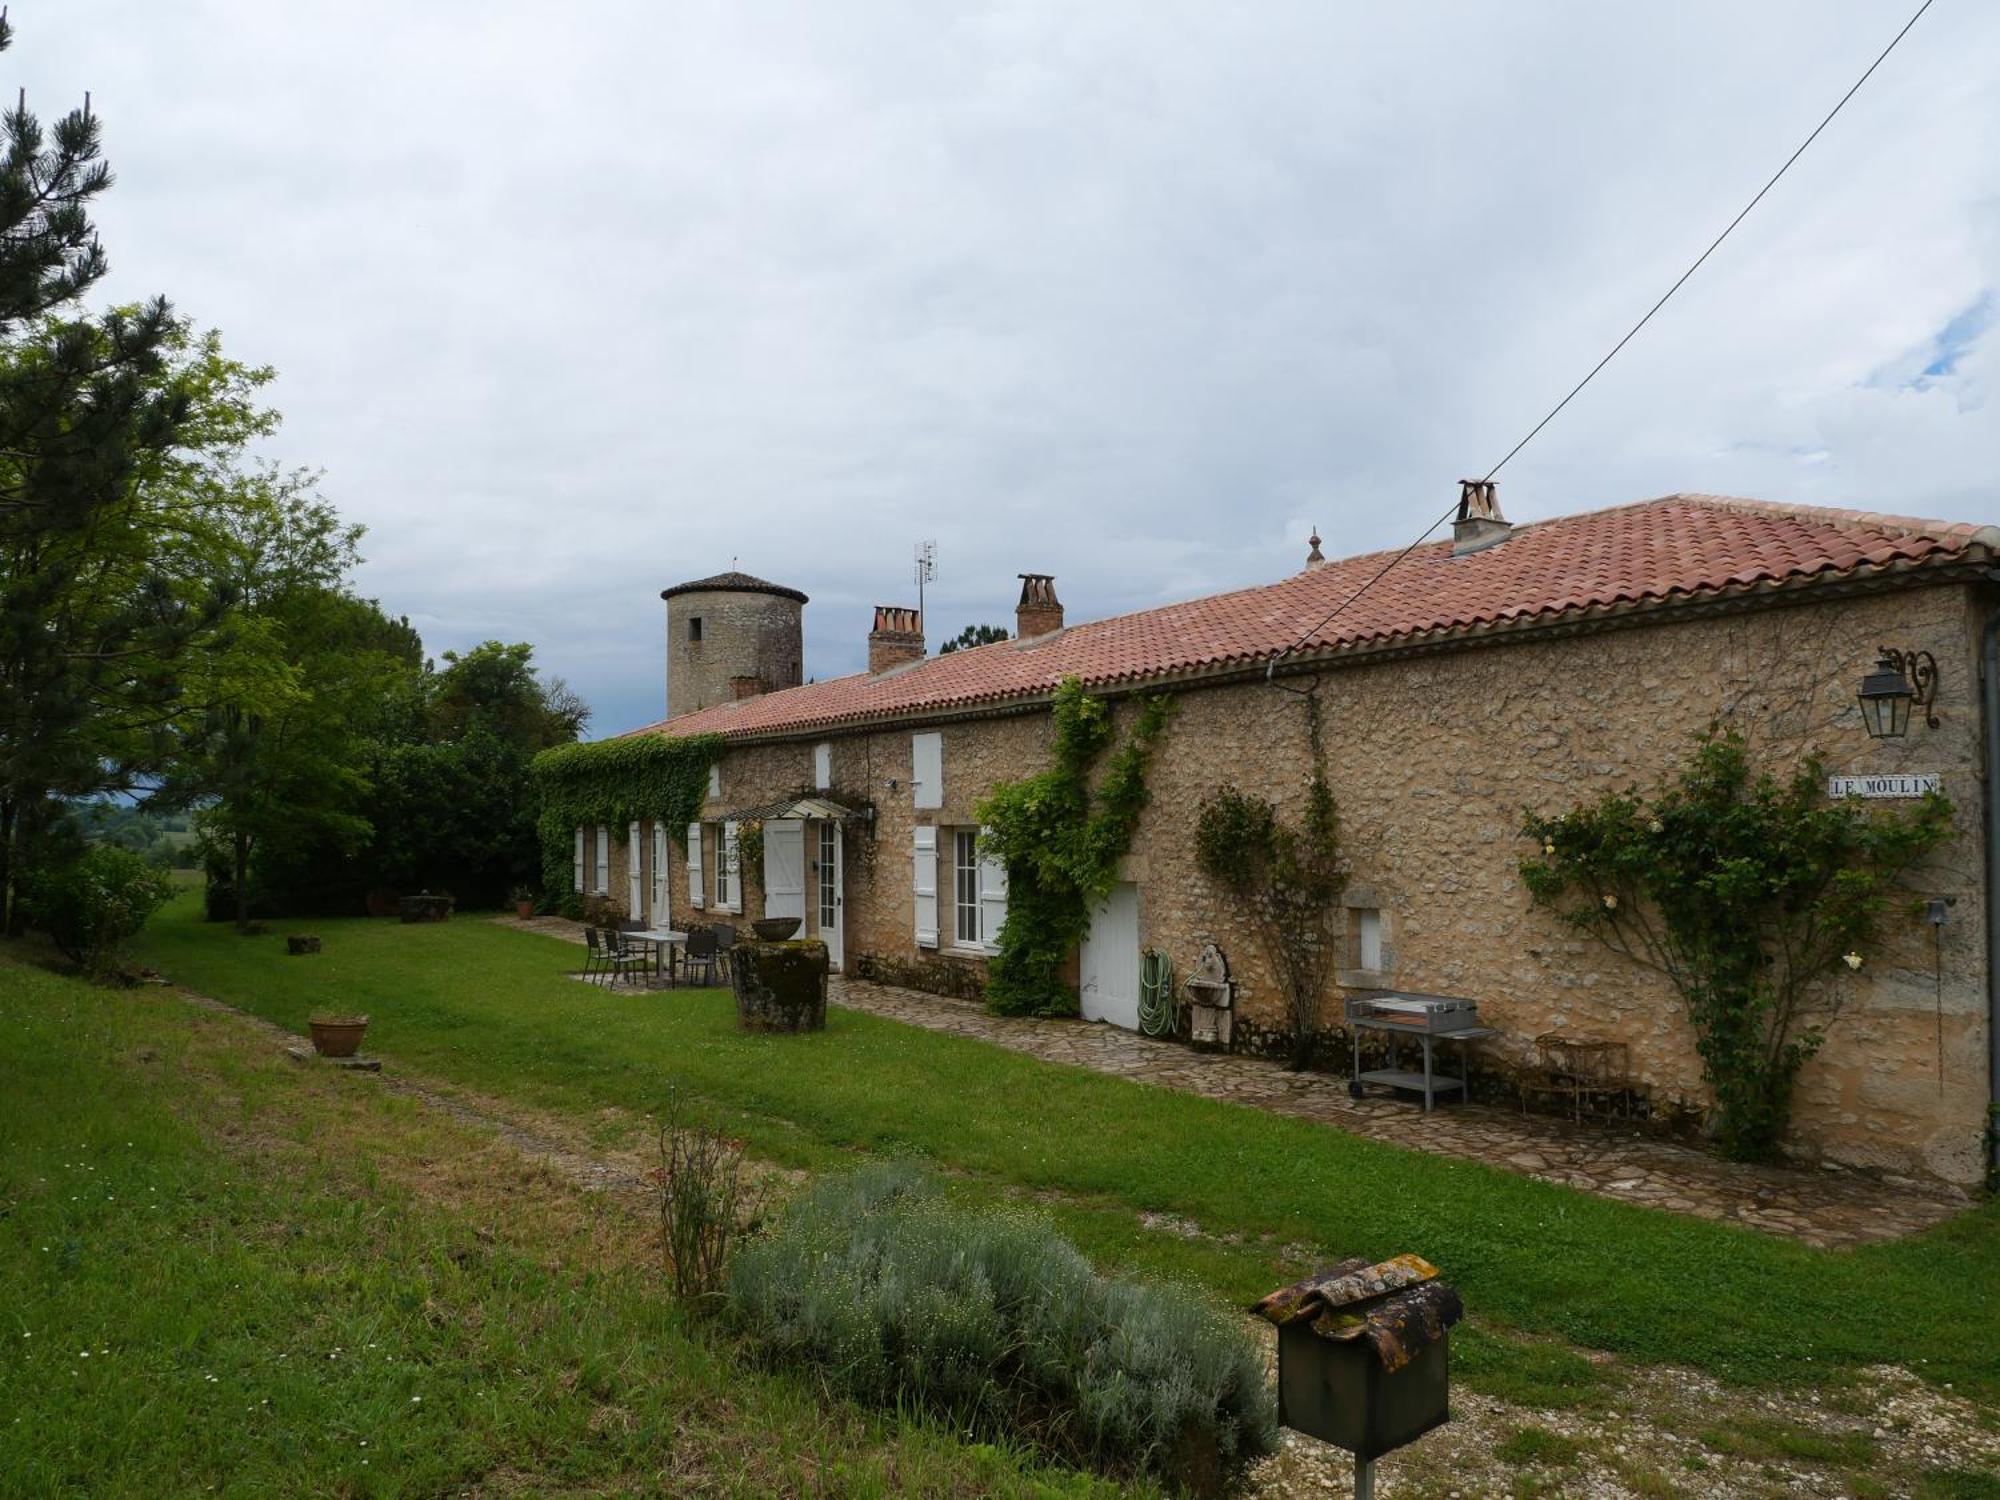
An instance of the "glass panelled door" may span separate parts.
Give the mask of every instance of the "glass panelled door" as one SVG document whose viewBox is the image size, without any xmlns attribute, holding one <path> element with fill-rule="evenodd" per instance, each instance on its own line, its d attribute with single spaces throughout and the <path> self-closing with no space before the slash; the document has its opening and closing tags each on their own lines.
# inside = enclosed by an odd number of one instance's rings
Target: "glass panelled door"
<svg viewBox="0 0 2000 1500">
<path fill-rule="evenodd" d="M 830 966 L 837 971 L 843 967 L 844 953 L 843 917 L 844 895 L 843 847 L 840 826 L 831 820 L 818 823 L 817 873 L 818 934 L 828 949 Z"/>
</svg>

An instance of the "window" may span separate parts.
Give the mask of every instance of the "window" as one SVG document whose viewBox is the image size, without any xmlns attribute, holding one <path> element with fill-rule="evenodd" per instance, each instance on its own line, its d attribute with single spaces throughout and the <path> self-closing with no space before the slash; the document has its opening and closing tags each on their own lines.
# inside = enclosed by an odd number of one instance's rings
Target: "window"
<svg viewBox="0 0 2000 1500">
<path fill-rule="evenodd" d="M 669 908 L 669 876 L 668 835 L 665 825 L 656 821 L 652 825 L 652 890 L 651 894 L 653 926 L 664 927 L 668 924 Z"/>
<path fill-rule="evenodd" d="M 839 830 L 832 821 L 822 821 L 817 824 L 819 834 L 817 868 L 818 908 L 818 929 L 821 934 L 834 933 L 839 926 L 838 897 Z M 837 945 L 839 939 L 836 935 L 831 941 Z"/>
<path fill-rule="evenodd" d="M 713 894 L 714 906 L 720 910 L 735 911 L 740 903 L 739 843 L 736 823 L 707 824 L 709 841 L 714 853 L 713 863 L 714 873 Z"/>
<path fill-rule="evenodd" d="M 599 826 L 596 833 L 594 893 L 607 896 L 609 889 L 609 859 L 610 839 L 608 826 Z"/>
<path fill-rule="evenodd" d="M 573 891 L 580 895 L 585 889 L 586 843 L 586 830 L 582 827 L 577 827 L 574 834 Z"/>
<path fill-rule="evenodd" d="M 814 787 L 818 790 L 827 790 L 832 786 L 831 765 L 831 746 L 829 742 L 822 742 L 814 746 L 813 761 Z"/>
<path fill-rule="evenodd" d="M 977 847 L 978 836 L 976 830 L 962 829 L 953 833 L 954 904 L 955 916 L 954 934 L 957 945 L 963 947 L 983 947 L 980 895 L 980 870 Z"/>
<path fill-rule="evenodd" d="M 1351 908 L 1350 913 L 1350 935 L 1355 967 L 1363 971 L 1379 972 L 1383 969 L 1382 914 L 1379 908 Z"/>
<path fill-rule="evenodd" d="M 709 770 L 708 795 L 711 799 L 721 797 L 721 781 L 719 764 L 711 766 Z"/>
<path fill-rule="evenodd" d="M 703 617 L 693 616 L 688 619 L 688 638 L 690 642 L 699 643 L 703 638 Z"/>
</svg>

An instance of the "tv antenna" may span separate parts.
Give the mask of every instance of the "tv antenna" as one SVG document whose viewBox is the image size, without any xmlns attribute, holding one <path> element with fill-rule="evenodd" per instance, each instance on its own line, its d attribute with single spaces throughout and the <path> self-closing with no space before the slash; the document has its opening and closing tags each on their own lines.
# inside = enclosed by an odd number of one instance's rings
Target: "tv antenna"
<svg viewBox="0 0 2000 1500">
<path fill-rule="evenodd" d="M 918 624 L 921 631 L 924 621 L 924 595 L 926 584 L 935 578 L 936 564 L 936 541 L 926 540 L 917 544 L 914 556 L 914 572 L 918 595 Z"/>
</svg>

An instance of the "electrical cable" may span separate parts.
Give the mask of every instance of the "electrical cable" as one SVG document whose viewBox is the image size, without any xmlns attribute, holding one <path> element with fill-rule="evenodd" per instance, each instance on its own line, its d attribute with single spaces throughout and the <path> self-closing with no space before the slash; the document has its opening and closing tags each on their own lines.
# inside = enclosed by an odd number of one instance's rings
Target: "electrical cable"
<svg viewBox="0 0 2000 1500">
<path fill-rule="evenodd" d="M 1755 195 L 1634 325 L 1549 412 L 1486 473 L 1480 483 L 1488 482 L 1558 415 L 1647 324 L 1754 209 L 1835 118 L 1936 0 L 1924 0 L 1865 71 Z M 1456 503 L 1335 608 L 1270 660 L 1265 679 L 1274 683 L 1275 665 L 1307 643 L 1458 512 Z"/>
</svg>

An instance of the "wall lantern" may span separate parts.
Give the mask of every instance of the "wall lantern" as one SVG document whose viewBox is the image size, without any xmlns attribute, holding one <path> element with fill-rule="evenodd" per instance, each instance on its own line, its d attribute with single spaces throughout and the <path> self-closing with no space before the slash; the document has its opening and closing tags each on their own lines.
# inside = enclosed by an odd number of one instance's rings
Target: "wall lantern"
<svg viewBox="0 0 2000 1500">
<path fill-rule="evenodd" d="M 1933 707 L 1937 670 L 1936 660 L 1929 651 L 1904 651 L 1883 646 L 1875 669 L 1865 676 L 1858 693 L 1865 729 L 1871 738 L 1899 738 L 1906 735 L 1912 704 L 1925 708 L 1925 725 L 1935 729 L 1939 723 Z"/>
</svg>

